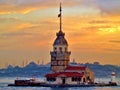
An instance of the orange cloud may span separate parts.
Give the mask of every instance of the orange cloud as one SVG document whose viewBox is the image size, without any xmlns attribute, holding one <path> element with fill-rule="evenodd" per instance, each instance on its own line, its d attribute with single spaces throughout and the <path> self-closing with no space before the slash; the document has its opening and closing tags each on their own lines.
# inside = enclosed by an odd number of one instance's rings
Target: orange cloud
<svg viewBox="0 0 120 90">
<path fill-rule="evenodd" d="M 49 51 L 52 50 L 52 45 L 56 37 L 56 32 L 60 31 L 59 30 L 59 18 L 57 18 L 57 15 L 59 11 L 56 11 L 56 5 L 58 9 L 58 5 L 59 7 L 58 1 L 54 0 L 52 0 L 56 2 L 52 2 L 51 0 L 12 0 L 15 1 L 10 3 L 11 0 L 6 0 L 6 2 L 2 3 L 0 3 L 0 13 L 4 13 L 5 14 L 9 13 L 8 15 L 0 15 L 0 47 L 0 62 L 5 62 L 1 60 L 7 59 L 6 60 L 10 60 L 10 62 L 14 62 L 19 63 L 17 61 L 23 60 L 30 57 L 37 57 L 37 60 L 40 56 L 43 57 L 48 63 L 50 60 L 49 56 Z M 93 2 L 99 0 L 91 0 L 92 2 L 90 3 L 91 12 L 87 11 L 88 6 L 87 5 L 89 4 L 87 1 L 83 0 L 71 0 L 70 1 L 64 0 L 63 6 L 65 7 L 63 13 L 63 26 L 63 32 L 65 32 L 66 36 L 66 38 L 68 41 L 70 49 L 72 52 L 72 57 L 76 58 L 79 62 L 83 61 L 84 62 L 88 61 L 85 58 L 89 59 L 88 62 L 91 58 L 92 58 L 91 62 L 98 59 L 102 62 L 107 63 L 111 61 L 112 62 L 110 63 L 117 64 L 111 60 L 115 58 L 118 64 L 120 56 L 119 58 L 120 51 L 119 53 L 120 43 L 119 45 L 120 37 L 120 16 L 111 12 L 113 14 L 101 15 L 101 12 L 102 14 L 104 7 L 102 10 L 99 5 Z M 55 8 L 49 11 L 49 7 Z M 55 17 L 51 16 L 54 14 L 52 12 L 56 13 Z M 76 11 L 72 10 L 74 8 L 78 9 Z M 39 10 L 35 12 L 31 12 L 35 10 Z M 12 13 L 17 13 L 16 14 L 12 14 L 10 13 Z M 79 6 L 79 5 L 83 5 L 84 6 Z M 103 12 L 106 13 L 106 10 Z M 14 60 L 12 60 L 13 58 L 14 56 Z M 18 13 L 20 13 L 22 14 L 17 14 Z M 102 3 L 104 2 L 99 2 Z M 109 7 L 108 5 L 107 8 Z M 84 11 L 79 11 L 82 10 Z M 94 12 L 92 11 L 95 10 Z M 26 15 L 21 15 L 24 14 Z M 25 58 L 20 58 L 23 57 Z"/>
<path fill-rule="evenodd" d="M 11 0 L 13 1 L 9 0 L 4 0 L 0 1 L 0 14 L 4 14 L 19 13 L 24 14 L 34 11 L 48 8 L 52 7 L 56 7 L 54 8 L 58 7 L 59 1 L 60 0 L 51 0 L 53 1 L 47 0 Z M 72 7 L 76 6 L 81 7 L 87 7 L 89 10 L 89 8 L 93 8 L 97 10 L 99 9 L 100 12 L 101 10 L 101 14 L 115 15 L 119 15 L 120 12 L 118 11 L 120 11 L 119 6 L 120 1 L 107 0 L 105 1 L 101 0 L 103 1 L 99 0 L 78 0 L 80 1 L 76 0 L 72 0 L 68 1 L 64 0 L 61 2 L 63 2 L 63 6 L 66 7 Z M 103 3 L 104 1 L 104 5 Z"/>
</svg>

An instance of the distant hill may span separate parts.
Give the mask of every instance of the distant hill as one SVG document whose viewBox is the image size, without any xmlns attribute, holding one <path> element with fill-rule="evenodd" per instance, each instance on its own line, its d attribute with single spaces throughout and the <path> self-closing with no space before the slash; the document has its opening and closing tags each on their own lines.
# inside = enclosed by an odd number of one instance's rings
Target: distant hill
<svg viewBox="0 0 120 90">
<path fill-rule="evenodd" d="M 114 71 L 115 72 L 117 77 L 120 77 L 120 67 L 112 65 L 97 65 L 91 64 L 87 64 L 88 67 L 95 72 L 95 76 L 98 77 L 110 77 L 111 76 L 111 72 Z"/>
<path fill-rule="evenodd" d="M 16 76 L 21 77 L 43 77 L 46 73 L 50 72 L 50 66 L 46 65 L 48 66 L 44 65 L 37 65 L 36 63 L 32 62 L 29 63 L 29 64 L 24 67 L 20 67 L 18 66 L 14 67 L 10 65 L 6 68 L 4 69 L 0 69 L 0 77 L 18 77 Z"/>
<path fill-rule="evenodd" d="M 14 66 L 10 65 L 6 68 L 4 69 L 0 69 L 0 77 L 17 77 L 15 76 L 22 77 L 44 77 L 45 74 L 49 72 L 50 72 L 50 64 L 44 65 L 39 65 L 33 62 L 30 62 L 29 64 L 24 67 L 20 67 L 18 66 L 12 67 Z M 88 67 L 92 70 L 94 71 L 95 75 L 95 77 L 110 77 L 112 71 L 114 70 L 116 73 L 117 77 L 120 77 L 120 67 L 112 65 L 106 65 L 92 64 L 88 64 L 90 63 L 83 64 L 71 63 L 71 65 L 83 65 Z"/>
</svg>

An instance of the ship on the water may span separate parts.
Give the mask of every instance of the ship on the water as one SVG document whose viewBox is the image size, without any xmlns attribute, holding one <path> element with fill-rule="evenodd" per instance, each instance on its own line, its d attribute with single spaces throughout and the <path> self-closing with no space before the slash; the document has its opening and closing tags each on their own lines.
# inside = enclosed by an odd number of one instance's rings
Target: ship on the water
<svg viewBox="0 0 120 90">
<path fill-rule="evenodd" d="M 58 33 L 55 35 L 57 36 L 53 44 L 53 51 L 50 52 L 51 58 L 51 72 L 45 75 L 46 81 L 43 82 L 37 81 L 34 79 L 26 80 L 22 80 L 16 79 L 14 82 L 14 84 L 10 84 L 7 86 L 34 86 L 51 87 L 82 87 L 99 86 L 116 86 L 117 84 L 115 78 L 115 72 L 112 72 L 111 77 L 111 81 L 107 83 L 101 83 L 95 82 L 95 78 L 94 73 L 89 67 L 85 66 L 78 66 L 70 65 L 70 56 L 71 52 L 68 49 L 68 43 L 66 39 L 65 38 L 65 34 L 62 29 L 62 7 L 60 2 L 60 14 L 59 12 L 58 16 L 60 20 L 60 29 Z"/>
</svg>

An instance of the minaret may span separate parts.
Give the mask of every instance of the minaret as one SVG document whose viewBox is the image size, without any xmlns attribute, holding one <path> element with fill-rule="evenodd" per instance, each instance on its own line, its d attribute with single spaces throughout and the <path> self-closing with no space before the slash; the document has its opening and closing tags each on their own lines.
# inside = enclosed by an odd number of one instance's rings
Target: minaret
<svg viewBox="0 0 120 90">
<path fill-rule="evenodd" d="M 62 32 L 62 7 L 60 2 L 60 14 L 59 12 L 58 16 L 60 19 L 60 29 L 58 33 L 56 34 L 57 38 L 55 40 L 53 44 L 53 50 L 54 51 L 50 52 L 51 56 L 51 71 L 54 72 L 60 72 L 64 71 L 67 66 L 69 65 L 70 57 L 71 52 L 68 51 L 68 45 L 67 41 L 64 36 L 65 36 L 65 33 Z"/>
</svg>

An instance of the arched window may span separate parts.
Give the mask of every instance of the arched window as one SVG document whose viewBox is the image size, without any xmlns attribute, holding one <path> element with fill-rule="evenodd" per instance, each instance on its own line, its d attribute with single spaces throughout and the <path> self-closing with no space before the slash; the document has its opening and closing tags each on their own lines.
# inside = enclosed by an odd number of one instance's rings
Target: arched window
<svg viewBox="0 0 120 90">
<path fill-rule="evenodd" d="M 59 47 L 59 51 L 62 52 L 62 47 Z"/>
<path fill-rule="evenodd" d="M 54 47 L 54 51 L 58 50 L 56 49 L 58 48 Z"/>
<path fill-rule="evenodd" d="M 67 49 L 65 46 L 65 51 L 66 53 Z"/>
<path fill-rule="evenodd" d="M 72 79 L 71 77 L 72 81 L 81 81 L 81 77 L 72 77 Z"/>
<path fill-rule="evenodd" d="M 86 82 L 85 78 L 83 78 L 83 82 Z"/>
</svg>

